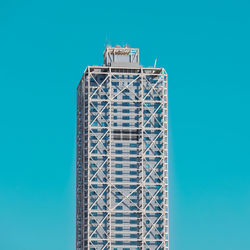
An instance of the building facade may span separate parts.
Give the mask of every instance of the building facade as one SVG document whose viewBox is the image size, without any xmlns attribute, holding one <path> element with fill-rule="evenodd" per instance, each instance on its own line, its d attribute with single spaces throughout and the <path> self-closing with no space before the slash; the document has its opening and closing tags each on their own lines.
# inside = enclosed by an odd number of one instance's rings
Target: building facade
<svg viewBox="0 0 250 250">
<path fill-rule="evenodd" d="M 168 205 L 168 153 L 167 130 L 167 74 L 163 68 L 149 67 L 142 67 L 139 63 L 139 49 L 115 46 L 117 47 L 107 47 L 104 52 L 104 61 L 103 66 L 88 66 L 77 88 L 77 159 L 76 216 L 76 250 L 98 249 L 128 249 L 165 249 L 169 250 Z"/>
</svg>

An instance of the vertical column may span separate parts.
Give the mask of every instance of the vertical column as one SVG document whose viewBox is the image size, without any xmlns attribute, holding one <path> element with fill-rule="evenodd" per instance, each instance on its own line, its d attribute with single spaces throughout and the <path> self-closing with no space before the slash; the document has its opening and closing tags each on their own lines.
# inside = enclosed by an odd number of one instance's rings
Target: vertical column
<svg viewBox="0 0 250 250">
<path fill-rule="evenodd" d="M 87 174 L 88 164 L 88 154 L 87 150 L 88 140 L 85 139 L 88 138 L 88 134 L 87 129 L 88 131 L 88 125 L 86 125 L 88 121 L 88 96 L 87 98 L 88 90 L 87 82 L 88 80 L 88 76 L 89 74 L 87 69 L 84 76 L 83 89 L 83 96 L 84 94 L 83 102 L 84 114 L 83 127 L 84 145 L 82 149 L 83 154 L 84 158 L 83 167 L 83 205 L 82 203 L 83 209 L 83 215 L 85 214 L 84 213 L 88 212 L 88 196 L 87 198 L 88 192 L 88 182 L 86 181 L 88 176 Z M 88 231 L 87 227 L 88 221 L 86 224 L 87 218 L 83 217 L 83 227 L 84 227 L 83 231 L 84 237 L 83 236 L 84 242 L 83 249 L 86 249 L 86 247 L 88 240 Z"/>
<path fill-rule="evenodd" d="M 82 84 L 83 80 L 82 79 L 77 90 L 77 161 L 77 165 L 76 172 L 77 170 L 76 187 L 76 203 L 77 201 L 76 208 L 76 238 L 77 240 L 76 245 L 76 249 L 78 250 L 82 249 L 83 245 L 83 215 L 82 217 L 83 211 L 83 206 L 82 202 L 83 194 L 83 128 L 82 124 L 83 122 L 82 118 L 83 116 L 82 112 L 83 108 L 83 103 Z"/>
<path fill-rule="evenodd" d="M 87 131 L 88 142 L 87 153 L 87 174 L 87 195 L 88 193 L 87 202 L 87 210 L 88 208 L 87 215 L 87 229 L 88 227 L 87 235 L 88 239 L 87 241 L 88 249 L 90 249 L 90 213 L 90 206 L 89 208 L 90 202 L 90 178 L 89 180 L 90 174 L 90 148 L 91 150 L 90 143 L 90 101 L 91 103 L 90 94 L 90 70 L 88 66 L 87 72 L 88 70 L 87 81 L 87 87 L 86 85 L 87 93 L 87 107 L 85 105 L 85 110 L 87 109 L 87 114 L 88 112 L 87 118 L 87 122 L 88 126 Z"/>
<path fill-rule="evenodd" d="M 163 70 L 161 75 L 163 83 L 163 95 L 162 99 L 163 111 L 163 132 L 162 130 L 163 136 L 163 155 L 164 185 L 164 249 L 168 250 L 169 248 L 169 230 L 168 213 L 169 209 L 168 204 L 168 118 L 167 113 L 168 115 L 167 104 L 167 76 L 165 70 Z"/>
<path fill-rule="evenodd" d="M 145 204 L 144 197 L 144 177 L 145 179 L 144 172 L 144 120 L 143 116 L 144 110 L 143 112 L 144 100 L 144 88 L 143 83 L 144 85 L 143 77 L 144 79 L 143 67 L 141 70 L 141 80 L 140 84 L 141 88 L 141 93 L 140 97 L 141 107 L 140 113 L 141 117 L 140 122 L 141 134 L 140 138 L 141 156 L 141 184 L 140 182 L 141 188 L 141 242 L 142 242 L 141 246 L 142 248 L 140 249 L 144 249 L 144 245 L 145 241 L 144 236 L 145 232 L 144 227 L 144 218 L 145 214 L 144 209 L 144 202 Z"/>
<path fill-rule="evenodd" d="M 109 132 L 109 156 L 108 154 L 109 160 L 109 176 L 107 179 L 109 183 L 109 203 L 107 207 L 108 208 L 109 218 L 109 249 L 112 249 L 112 216 L 111 212 L 112 200 L 112 184 L 111 186 L 112 178 L 112 145 L 113 141 L 112 136 L 112 99 L 113 101 L 112 94 L 112 79 L 111 68 L 109 68 L 109 85 L 108 83 L 109 88 L 108 92 L 109 92 Z"/>
</svg>

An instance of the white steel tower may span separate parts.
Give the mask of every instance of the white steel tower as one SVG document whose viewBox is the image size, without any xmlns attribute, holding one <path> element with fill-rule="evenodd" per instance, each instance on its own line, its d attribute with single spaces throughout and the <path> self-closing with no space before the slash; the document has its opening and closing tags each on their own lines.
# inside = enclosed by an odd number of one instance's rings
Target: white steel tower
<svg viewBox="0 0 250 250">
<path fill-rule="evenodd" d="M 169 250 L 168 217 L 168 155 L 167 132 L 167 74 L 163 68 L 143 67 L 139 64 L 139 49 L 115 46 L 106 48 L 104 52 L 104 61 L 103 66 L 88 66 L 77 88 L 77 184 L 76 193 L 77 197 L 76 226 L 76 250 L 94 249 L 101 250 L 112 249 L 116 250 L 147 249 Z"/>
</svg>

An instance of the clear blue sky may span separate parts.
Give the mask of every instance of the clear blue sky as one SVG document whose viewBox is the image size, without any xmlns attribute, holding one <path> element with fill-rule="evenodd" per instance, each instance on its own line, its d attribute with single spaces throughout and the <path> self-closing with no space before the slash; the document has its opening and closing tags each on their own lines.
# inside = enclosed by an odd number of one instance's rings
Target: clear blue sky
<svg viewBox="0 0 250 250">
<path fill-rule="evenodd" d="M 103 50 L 106 44 L 127 44 L 140 48 L 141 63 L 145 66 L 152 66 L 157 57 L 157 66 L 165 67 L 169 75 L 169 96 L 170 198 L 170 250 L 250 250 L 249 234 L 250 216 L 250 81 L 249 71 L 250 65 L 250 33 L 249 2 L 245 0 L 231 1 L 214 0 L 206 1 L 195 0 L 183 1 L 62 1 L 28 1 L 2 0 L 0 4 L 1 11 L 0 20 L 0 105 L 1 109 L 0 124 L 0 168 L 0 250 L 73 250 L 75 235 L 75 147 L 76 121 L 76 87 L 87 65 L 101 64 Z"/>
</svg>

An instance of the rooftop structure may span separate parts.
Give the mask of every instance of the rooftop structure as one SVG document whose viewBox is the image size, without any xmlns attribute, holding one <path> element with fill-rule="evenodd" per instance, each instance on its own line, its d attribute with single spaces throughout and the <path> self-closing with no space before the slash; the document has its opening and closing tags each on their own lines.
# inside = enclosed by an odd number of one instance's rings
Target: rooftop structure
<svg viewBox="0 0 250 250">
<path fill-rule="evenodd" d="M 104 52 L 104 61 L 103 65 L 106 66 L 112 66 L 110 67 L 117 66 L 137 67 L 139 66 L 139 49 L 136 49 L 130 48 L 127 46 L 126 46 L 122 48 L 119 46 L 113 47 L 107 46 Z"/>
</svg>

